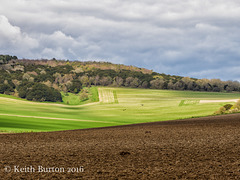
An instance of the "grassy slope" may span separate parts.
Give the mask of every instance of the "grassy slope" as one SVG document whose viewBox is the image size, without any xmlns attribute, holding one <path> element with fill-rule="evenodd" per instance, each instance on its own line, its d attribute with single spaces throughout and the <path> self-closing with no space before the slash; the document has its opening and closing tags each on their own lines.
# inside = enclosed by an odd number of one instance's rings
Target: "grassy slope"
<svg viewBox="0 0 240 180">
<path fill-rule="evenodd" d="M 74 129 L 119 125 L 145 122 L 169 120 L 188 118 L 194 116 L 205 116 L 210 115 L 225 103 L 218 103 L 196 104 L 184 106 L 179 106 L 179 103 L 183 100 L 189 100 L 228 99 L 238 99 L 240 95 L 239 93 L 222 93 L 179 91 L 157 90 L 141 89 L 119 88 L 113 88 L 101 87 L 101 92 L 114 93 L 110 96 L 115 99 L 112 101 L 117 103 L 106 103 L 103 98 L 101 102 L 89 105 L 88 104 L 75 106 L 56 106 L 49 103 L 35 103 L 26 101 L 22 101 L 15 98 L 0 98 L 0 114 L 5 114 L 29 116 L 49 117 L 45 119 L 41 119 L 28 117 L 17 117 L 2 115 L 0 115 L 0 131 L 4 132 L 5 131 L 21 132 L 30 131 L 50 131 Z M 60 118 L 97 121 L 95 122 L 49 119 L 50 118 Z M 92 99 L 88 102 L 97 101 L 97 93 L 95 88 Z M 8 97 L 4 95 L 0 95 L 0 97 Z M 109 97 L 106 97 L 109 102 Z"/>
<path fill-rule="evenodd" d="M 63 101 L 64 104 L 73 105 L 79 105 L 88 103 L 93 102 L 97 102 L 99 101 L 98 96 L 98 91 L 97 87 L 93 86 L 88 89 L 89 91 L 89 99 L 85 101 L 81 101 L 80 98 L 80 93 L 76 95 L 76 94 L 71 93 L 67 93 L 61 92 Z"/>
</svg>

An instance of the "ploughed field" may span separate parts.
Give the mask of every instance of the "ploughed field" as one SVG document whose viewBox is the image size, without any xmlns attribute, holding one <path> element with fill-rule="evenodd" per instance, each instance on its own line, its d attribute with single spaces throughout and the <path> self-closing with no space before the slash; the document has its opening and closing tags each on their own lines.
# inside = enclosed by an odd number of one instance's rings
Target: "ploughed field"
<svg viewBox="0 0 240 180">
<path fill-rule="evenodd" d="M 111 126 L 160 121 L 172 120 L 211 115 L 222 106 L 228 103 L 234 103 L 240 97 L 240 93 L 227 93 L 205 92 L 179 91 L 144 89 L 120 88 L 100 87 L 92 87 L 91 90 L 94 96 L 85 102 L 80 102 L 77 95 L 70 94 L 66 96 L 62 92 L 64 103 L 41 103 L 24 100 L 5 95 L 0 95 L 0 133 L 8 132 L 31 132 L 54 131 L 91 128 Z"/>
<path fill-rule="evenodd" d="M 215 116 L 173 121 L 157 122 L 142 124 L 100 128 L 96 129 L 89 129 L 55 132 L 26 133 L 10 134 L 0 134 L 0 177 L 3 179 L 107 179 L 239 179 L 240 175 L 240 114 L 230 114 L 232 115 Z M 38 172 L 38 166 L 45 168 L 64 168 L 65 172 L 55 172 L 60 169 L 49 169 L 53 172 Z M 31 166 L 34 167 L 36 172 L 17 172 L 22 168 L 26 168 Z M 79 168 L 80 172 L 66 172 L 70 167 Z M 14 172 L 14 166 L 17 166 L 18 170 Z M 5 166 L 9 169 L 4 170 Z"/>
</svg>

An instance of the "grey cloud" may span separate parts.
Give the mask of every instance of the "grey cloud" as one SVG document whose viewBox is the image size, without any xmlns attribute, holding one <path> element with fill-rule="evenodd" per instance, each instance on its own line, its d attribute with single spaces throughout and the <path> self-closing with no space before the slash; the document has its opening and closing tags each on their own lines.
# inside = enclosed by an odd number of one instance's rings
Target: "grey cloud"
<svg viewBox="0 0 240 180">
<path fill-rule="evenodd" d="M 143 0 L 136 1 L 116 0 L 111 1 L 105 0 L 101 1 L 91 0 L 49 0 L 24 0 L 1 1 L 0 12 L 2 19 L 0 17 L 0 48 L 3 53 L 15 54 L 20 57 L 41 58 L 79 59 L 94 60 L 107 60 L 116 63 L 130 64 L 155 70 L 155 71 L 186 76 L 192 76 L 202 78 L 207 78 L 238 79 L 238 73 L 230 73 L 232 68 L 236 72 L 240 66 L 240 37 L 239 33 L 240 25 L 239 21 L 240 15 L 240 2 L 236 0 L 222 1 L 224 0 L 208 0 L 204 1 L 196 0 L 189 1 L 165 0 L 160 1 L 154 0 L 145 1 Z"/>
</svg>

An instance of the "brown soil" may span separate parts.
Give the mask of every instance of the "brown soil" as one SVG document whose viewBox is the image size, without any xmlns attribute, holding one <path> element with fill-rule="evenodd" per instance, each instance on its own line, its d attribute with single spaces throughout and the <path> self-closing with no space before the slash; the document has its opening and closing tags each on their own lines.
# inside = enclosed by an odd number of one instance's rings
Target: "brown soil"
<svg viewBox="0 0 240 180">
<path fill-rule="evenodd" d="M 96 129 L 79 130 L 60 132 L 17 134 L 0 134 L 0 179 L 89 179 L 240 179 L 240 114 L 229 115 L 174 121 L 161 122 Z M 38 166 L 49 168 L 53 167 L 64 168 L 65 172 L 38 172 Z M 30 166 L 34 167 L 36 172 L 15 172 L 14 166 L 19 166 L 18 170 L 29 167 L 29 171 L 33 171 Z M 84 172 L 66 172 L 69 168 L 83 166 Z M 12 168 L 11 172 L 5 172 L 4 167 Z"/>
</svg>

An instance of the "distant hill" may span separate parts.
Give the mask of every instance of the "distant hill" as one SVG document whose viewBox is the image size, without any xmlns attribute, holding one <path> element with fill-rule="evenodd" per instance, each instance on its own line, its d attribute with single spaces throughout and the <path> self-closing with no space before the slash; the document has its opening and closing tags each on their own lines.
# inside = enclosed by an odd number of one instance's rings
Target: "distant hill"
<svg viewBox="0 0 240 180">
<path fill-rule="evenodd" d="M 222 81 L 218 79 L 214 79 L 210 80 L 206 79 L 200 79 L 177 76 L 154 72 L 150 70 L 133 66 L 128 66 L 120 64 L 115 64 L 108 62 L 101 62 L 89 61 L 85 62 L 79 61 L 68 61 L 52 59 L 53 60 L 37 60 L 19 59 L 15 56 L 5 55 L 0 55 L 0 93 L 12 95 L 30 100 L 41 101 L 62 101 L 60 92 L 68 92 L 77 94 L 82 91 L 83 87 L 96 86 L 106 86 L 121 87 L 142 88 L 163 89 L 182 90 L 203 91 L 226 92 L 240 91 L 240 83 L 236 81 Z"/>
</svg>

